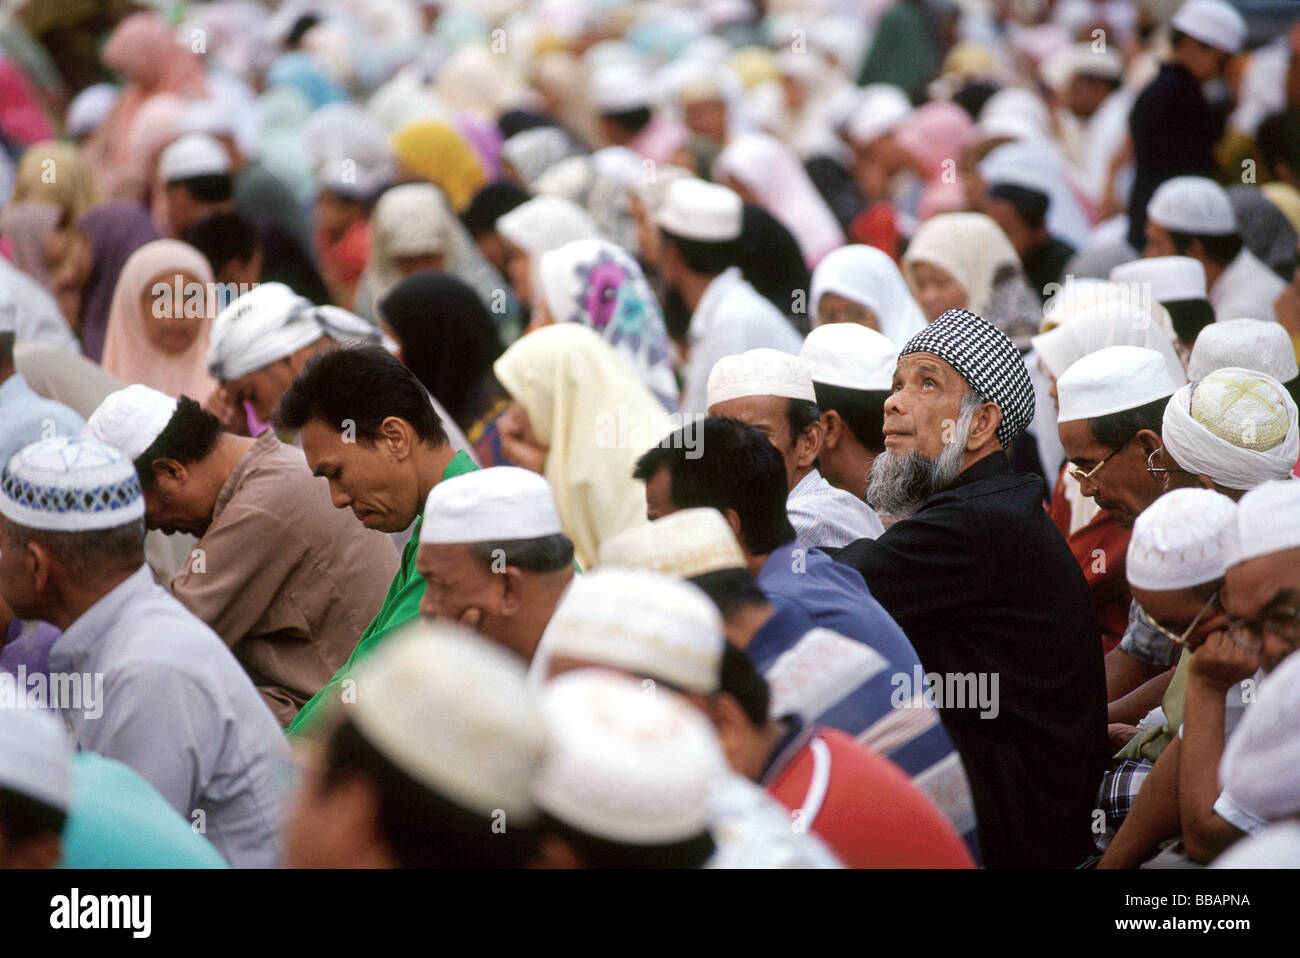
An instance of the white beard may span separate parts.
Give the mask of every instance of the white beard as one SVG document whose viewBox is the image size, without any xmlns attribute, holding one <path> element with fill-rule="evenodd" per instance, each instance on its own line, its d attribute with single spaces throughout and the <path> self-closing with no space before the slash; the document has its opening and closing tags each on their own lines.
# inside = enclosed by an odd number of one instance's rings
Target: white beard
<svg viewBox="0 0 1300 958">
<path fill-rule="evenodd" d="M 954 441 L 946 443 L 940 455 L 934 460 L 927 459 L 914 449 L 900 456 L 886 448 L 874 461 L 865 499 L 867 503 L 878 512 L 900 519 L 911 517 L 927 498 L 952 486 L 960 473 L 962 461 L 974 413 L 978 408 L 978 402 L 969 407 L 963 403 L 955 431 Z"/>
</svg>

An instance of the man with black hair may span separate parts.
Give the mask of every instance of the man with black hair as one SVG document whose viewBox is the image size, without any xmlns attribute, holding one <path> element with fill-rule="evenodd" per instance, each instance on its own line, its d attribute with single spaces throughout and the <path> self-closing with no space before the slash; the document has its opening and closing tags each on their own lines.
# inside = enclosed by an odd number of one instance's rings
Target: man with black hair
<svg viewBox="0 0 1300 958">
<path fill-rule="evenodd" d="M 880 519 L 862 499 L 830 484 L 818 471 L 817 462 L 824 438 L 814 388 L 808 369 L 798 357 L 774 349 L 757 349 L 720 359 L 711 371 L 708 383 L 708 412 L 712 416 L 736 419 L 761 429 L 783 458 L 789 491 L 787 510 L 799 540 L 805 547 L 839 547 L 861 538 L 874 538 L 884 530 Z"/>
<path fill-rule="evenodd" d="M 1275 303 L 1287 284 L 1244 246 L 1238 227 L 1237 218 L 1226 190 L 1206 177 L 1184 176 L 1165 181 L 1154 193 L 1147 208 L 1145 257 L 1187 256 L 1198 261 L 1204 269 L 1209 301 L 1218 320 L 1244 318 L 1276 320 Z"/>
<path fill-rule="evenodd" d="M 270 429 L 255 440 L 224 432 L 217 418 L 189 397 L 172 398 L 139 383 L 109 395 L 88 421 L 87 434 L 117 448 L 133 460 L 144 492 L 146 527 L 170 533 L 180 531 L 198 538 L 193 551 L 169 585 L 174 596 L 222 637 L 245 669 L 281 725 L 286 727 L 305 703 L 342 667 L 376 610 L 399 564 L 391 539 L 366 530 L 332 507 L 313 479 L 300 450 L 281 443 Z"/>
<path fill-rule="evenodd" d="M 202 253 L 211 266 L 216 282 L 228 288 L 225 296 L 219 295 L 217 308 L 222 309 L 231 301 L 261 281 L 265 256 L 256 230 L 248 220 L 236 213 L 217 213 L 198 220 L 184 232 L 183 239 Z"/>
<path fill-rule="evenodd" d="M 983 211 L 998 224 L 1019 256 L 1029 285 L 1045 304 L 1063 275 L 1067 264 L 1075 252 L 1074 247 L 1049 232 L 1046 219 L 1050 202 L 1049 193 L 1035 185 L 1003 181 L 990 184 L 983 205 Z"/>
<path fill-rule="evenodd" d="M 755 758 L 776 761 L 780 751 L 761 748 L 760 738 L 780 739 L 792 724 L 763 723 L 770 712 L 779 718 L 796 713 L 814 725 L 831 729 L 897 765 L 962 834 L 971 856 L 979 857 L 975 818 L 969 786 L 962 764 L 941 724 L 932 720 L 924 731 L 905 738 L 890 721 L 880 719 L 883 675 L 871 675 L 855 688 L 846 688 L 845 676 L 853 671 L 848 639 L 819 627 L 805 611 L 784 598 L 765 595 L 747 567 L 746 558 L 722 514 L 714 508 L 686 508 L 646 526 L 633 527 L 601 544 L 601 567 L 583 580 L 588 587 L 610 566 L 648 569 L 684 579 L 701 589 L 718 608 L 728 649 L 721 663 L 724 688 L 729 674 L 741 676 L 743 685 L 754 694 L 761 682 L 763 703 L 744 706 L 753 722 L 727 729 L 713 716 L 729 753 L 736 736 L 743 740 L 749 759 L 731 758 L 736 770 L 756 780 L 760 777 L 752 766 Z M 909 715 L 922 727 L 937 716 L 923 708 Z M 604 641 L 602 648 L 627 638 L 627 630 Z M 741 718 L 733 709 L 726 713 L 728 727 Z M 665 673 L 649 674 L 656 682 L 669 680 Z M 890 705 L 911 707 L 917 703 L 892 701 Z M 771 710 L 768 698 L 768 683 L 772 686 Z M 728 658 L 742 657 L 744 667 Z M 897 671 L 890 683 L 897 685 Z"/>
<path fill-rule="evenodd" d="M 286 831 L 286 860 L 297 868 L 379 867 L 400 868 L 522 867 L 537 858 L 540 817 L 531 790 L 546 747 L 545 725 L 537 701 L 525 687 L 523 665 L 512 656 L 454 625 L 419 623 L 391 641 L 356 670 L 356 693 L 346 698 L 325 736 L 318 763 L 301 782 Z"/>
<path fill-rule="evenodd" d="M 381 607 L 361 637 L 346 664 L 325 687 L 305 705 L 289 729 L 290 734 L 304 734 L 347 689 L 344 683 L 351 668 L 399 627 L 418 617 L 425 584 L 416 566 L 424 506 L 432 489 L 441 481 L 479 468 L 463 451 L 452 450 L 438 416 L 420 382 L 400 361 L 379 346 L 330 350 L 311 359 L 281 398 L 277 418 L 284 428 L 300 431 L 303 451 L 313 474 L 326 480 L 336 509 L 350 508 L 364 526 L 395 534 L 410 529 L 410 538 L 403 549 L 400 566 Z"/>
<path fill-rule="evenodd" d="M 496 229 L 497 220 L 524 203 L 530 198 L 528 193 L 511 183 L 501 180 L 483 186 L 474 196 L 469 205 L 460 215 L 462 222 L 484 256 L 502 276 L 506 275 L 507 255 L 503 241 Z"/>
<path fill-rule="evenodd" d="M 1213 150 L 1224 130 L 1227 111 L 1210 105 L 1203 88 L 1223 75 L 1228 61 L 1242 50 L 1247 27 L 1239 12 L 1224 0 L 1186 0 L 1172 19 L 1171 54 L 1154 79 L 1139 93 L 1128 119 L 1134 159 L 1134 180 L 1128 203 L 1128 243 L 1134 250 L 1145 247 L 1148 204 L 1157 188 L 1165 181 L 1182 175 L 1214 176 L 1217 168 Z"/>
<path fill-rule="evenodd" d="M 817 461 L 818 469 L 829 483 L 864 500 L 875 458 L 884 451 L 883 407 L 891 392 L 892 377 L 897 358 L 897 347 L 876 330 L 854 323 L 829 323 L 813 329 L 805 339 L 799 356 L 808 368 L 813 384 L 823 432 L 823 442 Z"/>
<path fill-rule="evenodd" d="M 682 413 L 703 413 L 707 407 L 707 383 L 710 372 L 719 358 L 764 346 L 797 354 L 801 338 L 786 317 L 744 280 L 736 263 L 739 256 L 743 217 L 743 201 L 730 189 L 694 179 L 679 179 L 669 186 L 665 200 L 656 217 L 662 240 L 659 259 L 659 271 L 669 291 L 676 293 L 692 313 L 687 333 L 687 366 L 681 406 Z"/>
</svg>

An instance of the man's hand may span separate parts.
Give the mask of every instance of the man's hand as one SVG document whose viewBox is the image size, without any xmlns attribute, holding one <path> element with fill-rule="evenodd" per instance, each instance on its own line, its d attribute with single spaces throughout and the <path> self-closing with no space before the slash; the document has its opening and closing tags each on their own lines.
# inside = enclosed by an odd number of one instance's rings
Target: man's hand
<svg viewBox="0 0 1300 958">
<path fill-rule="evenodd" d="M 498 420 L 502 452 L 515 465 L 542 474 L 548 450 L 536 439 L 526 413 L 517 401 Z"/>
<path fill-rule="evenodd" d="M 1108 735 L 1111 746 L 1117 750 L 1123 748 L 1128 742 L 1139 734 L 1141 730 L 1132 725 L 1120 723 L 1109 723 L 1108 728 Z"/>
<path fill-rule="evenodd" d="M 235 402 L 224 387 L 218 386 L 203 403 L 203 408 L 218 418 L 224 430 L 237 435 L 248 436 L 249 432 L 247 415 L 242 405 Z"/>
<path fill-rule="evenodd" d="M 1257 672 L 1260 667 L 1259 648 L 1248 648 L 1231 639 L 1225 631 L 1219 631 L 1210 634 L 1192 656 L 1190 662 L 1189 681 L 1195 681 L 1226 694 L 1229 689 Z"/>
</svg>

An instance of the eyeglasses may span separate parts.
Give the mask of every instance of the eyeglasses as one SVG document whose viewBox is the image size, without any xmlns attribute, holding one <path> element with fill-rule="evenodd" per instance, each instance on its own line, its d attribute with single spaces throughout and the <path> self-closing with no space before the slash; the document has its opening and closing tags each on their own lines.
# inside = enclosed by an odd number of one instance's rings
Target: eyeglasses
<svg viewBox="0 0 1300 958">
<path fill-rule="evenodd" d="M 1265 634 L 1270 634 L 1286 642 L 1293 650 L 1300 647 L 1300 609 L 1289 607 L 1280 607 L 1271 610 L 1258 619 L 1246 619 L 1230 617 L 1227 627 L 1227 634 L 1231 640 L 1244 647 L 1258 649 Z"/>
<path fill-rule="evenodd" d="M 1115 449 L 1099 462 L 1090 470 L 1086 472 L 1077 467 L 1071 468 L 1070 475 L 1081 484 L 1088 482 L 1094 482 L 1096 476 L 1107 462 L 1128 445 L 1128 441 Z"/>
<path fill-rule="evenodd" d="M 1220 592 L 1216 590 L 1202 607 L 1193 620 L 1181 634 L 1177 634 L 1158 623 L 1150 615 L 1146 615 L 1146 620 L 1154 629 L 1180 647 L 1185 645 L 1187 640 L 1202 619 L 1217 601 Z"/>
<path fill-rule="evenodd" d="M 1180 468 L 1172 468 L 1156 466 L 1155 461 L 1156 456 L 1163 451 L 1163 447 L 1151 451 L 1147 458 L 1147 472 L 1163 484 L 1167 485 L 1169 481 L 1169 475 L 1175 473 L 1192 474 Z"/>
</svg>

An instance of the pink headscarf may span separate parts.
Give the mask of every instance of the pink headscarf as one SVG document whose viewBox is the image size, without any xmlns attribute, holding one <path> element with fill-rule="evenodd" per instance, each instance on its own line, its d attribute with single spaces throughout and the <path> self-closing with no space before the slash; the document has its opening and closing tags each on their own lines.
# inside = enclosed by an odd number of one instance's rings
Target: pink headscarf
<svg viewBox="0 0 1300 958">
<path fill-rule="evenodd" d="M 713 163 L 713 178 L 718 181 L 729 176 L 742 183 L 765 209 L 788 229 L 797 241 L 806 263 L 811 270 L 828 253 L 846 243 L 843 231 L 811 181 L 796 155 L 778 140 L 768 134 L 750 133 L 735 137 Z"/>
<path fill-rule="evenodd" d="M 963 152 L 976 138 L 975 126 L 968 113 L 961 107 L 948 101 L 936 101 L 916 108 L 894 134 L 895 143 L 918 161 L 926 181 L 920 196 L 917 213 L 921 221 L 940 213 L 965 210 L 967 200 L 964 189 L 957 174 L 957 166 Z"/>
<path fill-rule="evenodd" d="M 218 385 L 205 369 L 210 331 L 214 315 L 213 274 L 205 257 L 194 248 L 180 241 L 165 239 L 143 245 L 125 262 L 113 295 L 102 359 L 103 367 L 126 384 L 143 383 L 172 396 L 186 395 L 202 403 Z M 161 275 L 170 286 L 178 273 L 187 274 L 204 286 L 204 317 L 198 334 L 192 344 L 179 354 L 168 354 L 153 344 L 147 335 L 139 298 Z M 187 294 L 182 306 L 191 301 Z"/>
<path fill-rule="evenodd" d="M 185 99 L 201 99 L 207 96 L 204 67 L 201 60 L 178 42 L 171 29 L 156 13 L 142 12 L 127 16 L 112 32 L 101 54 L 101 61 L 107 67 L 123 75 L 128 81 L 105 122 L 88 144 L 89 153 L 102 168 L 104 193 L 121 198 L 123 193 L 117 187 L 119 171 L 133 156 L 131 142 L 142 107 L 159 94 L 174 94 Z"/>
</svg>

